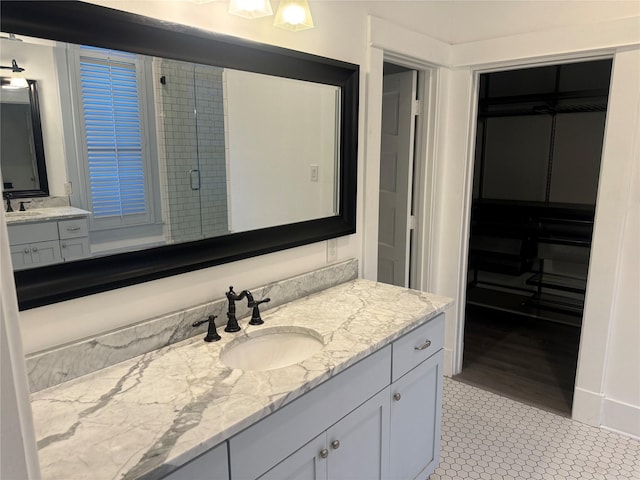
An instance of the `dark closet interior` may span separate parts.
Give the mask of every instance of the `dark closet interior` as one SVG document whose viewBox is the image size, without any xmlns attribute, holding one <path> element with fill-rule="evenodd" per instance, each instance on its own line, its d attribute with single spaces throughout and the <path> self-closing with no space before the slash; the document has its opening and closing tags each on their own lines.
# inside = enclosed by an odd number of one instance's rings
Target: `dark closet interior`
<svg viewBox="0 0 640 480">
<path fill-rule="evenodd" d="M 563 414 L 570 414 L 584 301 L 611 71 L 610 59 L 482 74 L 480 78 L 473 192 L 469 247 L 465 342 L 461 379 Z"/>
</svg>

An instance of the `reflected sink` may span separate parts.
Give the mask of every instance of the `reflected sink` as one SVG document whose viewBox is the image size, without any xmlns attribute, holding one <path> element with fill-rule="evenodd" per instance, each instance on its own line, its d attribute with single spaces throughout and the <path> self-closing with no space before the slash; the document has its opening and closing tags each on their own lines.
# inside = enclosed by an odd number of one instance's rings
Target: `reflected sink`
<svg viewBox="0 0 640 480">
<path fill-rule="evenodd" d="M 220 354 L 221 362 L 234 369 L 261 371 L 271 370 L 288 366 L 298 363 L 310 357 L 322 349 L 324 345 L 319 334 L 313 330 L 300 327 L 274 327 L 258 329 L 251 332 L 250 336 L 236 340 L 225 347 Z"/>
<path fill-rule="evenodd" d="M 11 212 L 5 212 L 6 217 L 29 217 L 42 215 L 42 213 L 37 211 L 15 211 Z"/>
</svg>

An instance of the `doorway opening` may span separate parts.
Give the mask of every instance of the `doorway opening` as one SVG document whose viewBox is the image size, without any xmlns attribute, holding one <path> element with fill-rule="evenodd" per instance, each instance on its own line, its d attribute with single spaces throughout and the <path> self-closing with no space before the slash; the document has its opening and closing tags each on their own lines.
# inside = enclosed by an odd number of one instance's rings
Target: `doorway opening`
<svg viewBox="0 0 640 480">
<path fill-rule="evenodd" d="M 611 59 L 605 59 L 480 74 L 472 206 L 471 211 L 463 359 L 462 370 L 457 379 L 567 416 L 571 414 L 581 328 L 612 63 Z"/>
<path fill-rule="evenodd" d="M 415 147 L 418 116 L 418 71 L 385 61 L 383 73 L 383 89 L 381 135 L 379 199 L 377 280 L 381 282 L 404 287 L 414 286 L 412 280 L 412 251 L 415 245 L 414 230 L 415 225 L 414 196 Z"/>
</svg>

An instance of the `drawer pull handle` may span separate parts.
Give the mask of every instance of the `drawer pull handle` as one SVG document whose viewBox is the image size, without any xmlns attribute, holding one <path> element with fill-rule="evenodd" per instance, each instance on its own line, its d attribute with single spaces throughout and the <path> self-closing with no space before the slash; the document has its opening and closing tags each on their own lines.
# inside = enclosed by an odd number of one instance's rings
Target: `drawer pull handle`
<svg viewBox="0 0 640 480">
<path fill-rule="evenodd" d="M 33 247 L 32 251 L 35 252 L 39 251 L 38 250 L 38 248 L 37 247 Z"/>
<path fill-rule="evenodd" d="M 337 440 L 335 440 L 331 442 L 331 447 L 334 449 L 338 449 L 340 446 L 340 442 Z"/>
<path fill-rule="evenodd" d="M 29 248 L 25 248 L 24 251 L 25 254 L 29 254 L 30 252 Z"/>
<path fill-rule="evenodd" d="M 427 348 L 431 345 L 431 341 L 427 339 L 421 346 L 417 346 L 413 348 L 416 350 L 424 350 Z"/>
<path fill-rule="evenodd" d="M 70 232 L 79 231 L 80 229 L 79 225 L 74 227 L 67 227 L 67 231 Z"/>
<path fill-rule="evenodd" d="M 326 449 L 322 449 L 320 452 L 320 457 L 324 459 L 326 459 L 328 457 L 329 451 Z"/>
<path fill-rule="evenodd" d="M 400 401 L 401 399 L 401 395 L 400 393 L 396 393 L 393 395 L 393 399 L 396 401 Z"/>
</svg>

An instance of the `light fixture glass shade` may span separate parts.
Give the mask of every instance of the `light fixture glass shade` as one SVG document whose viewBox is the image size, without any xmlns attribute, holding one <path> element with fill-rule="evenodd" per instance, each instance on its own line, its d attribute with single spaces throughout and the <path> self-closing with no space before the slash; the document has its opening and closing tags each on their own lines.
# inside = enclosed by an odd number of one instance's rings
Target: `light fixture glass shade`
<svg viewBox="0 0 640 480">
<path fill-rule="evenodd" d="M 314 25 L 309 5 L 307 0 L 281 0 L 275 17 L 274 24 L 277 27 L 289 30 L 296 31 L 312 28 L 315 26 Z"/>
<path fill-rule="evenodd" d="M 228 12 L 231 14 L 237 15 L 249 19 L 272 15 L 273 12 L 270 0 L 230 0 Z"/>
<path fill-rule="evenodd" d="M 9 89 L 13 90 L 27 88 L 28 84 L 27 80 L 22 76 L 15 76 L 8 79 L 3 79 L 2 84 L 2 89 Z"/>
</svg>

